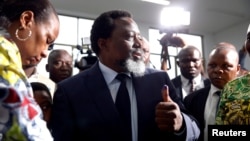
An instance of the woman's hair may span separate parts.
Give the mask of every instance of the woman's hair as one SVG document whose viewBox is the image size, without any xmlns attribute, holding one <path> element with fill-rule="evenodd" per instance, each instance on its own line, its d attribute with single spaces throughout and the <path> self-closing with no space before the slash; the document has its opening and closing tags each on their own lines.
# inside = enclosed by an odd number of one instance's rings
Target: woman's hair
<svg viewBox="0 0 250 141">
<path fill-rule="evenodd" d="M 25 11 L 32 11 L 34 14 L 35 21 L 39 23 L 39 22 L 43 22 L 48 20 L 51 14 L 53 14 L 57 15 L 57 14 L 53 6 L 50 2 L 49 0 L 0 0 L 0 27 L 2 28 L 6 28 L 10 25 L 9 24 L 17 20 L 19 20 L 21 14 Z"/>
<path fill-rule="evenodd" d="M 92 26 L 90 39 L 91 41 L 91 47 L 92 49 L 98 57 L 100 50 L 98 46 L 98 39 L 102 38 L 105 39 L 106 39 L 110 37 L 112 33 L 114 28 L 115 28 L 115 24 L 114 21 L 123 17 L 132 17 L 132 16 L 129 12 L 121 10 L 112 10 L 114 11 L 109 11 L 102 14 L 95 20 L 93 25 Z"/>
</svg>

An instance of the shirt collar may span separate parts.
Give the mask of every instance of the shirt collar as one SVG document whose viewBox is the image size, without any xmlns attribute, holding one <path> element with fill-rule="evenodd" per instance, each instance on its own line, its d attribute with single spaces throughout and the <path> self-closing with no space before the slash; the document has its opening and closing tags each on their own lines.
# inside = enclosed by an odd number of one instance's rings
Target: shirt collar
<svg viewBox="0 0 250 141">
<path fill-rule="evenodd" d="M 101 71 L 107 84 L 109 84 L 114 80 L 118 73 L 102 63 L 100 60 L 99 63 L 98 62 Z M 125 73 L 130 77 L 132 76 L 128 73 Z"/>
<path fill-rule="evenodd" d="M 220 91 L 222 90 L 218 88 L 212 84 L 211 85 L 211 89 L 210 90 L 211 94 L 215 94 L 215 92 Z"/>
<path fill-rule="evenodd" d="M 182 75 L 181 74 L 181 79 L 183 86 L 185 86 L 189 85 L 189 80 Z M 201 74 L 198 75 L 198 76 L 193 79 L 193 80 L 195 83 L 195 85 L 201 84 L 200 83 L 202 79 Z"/>
</svg>

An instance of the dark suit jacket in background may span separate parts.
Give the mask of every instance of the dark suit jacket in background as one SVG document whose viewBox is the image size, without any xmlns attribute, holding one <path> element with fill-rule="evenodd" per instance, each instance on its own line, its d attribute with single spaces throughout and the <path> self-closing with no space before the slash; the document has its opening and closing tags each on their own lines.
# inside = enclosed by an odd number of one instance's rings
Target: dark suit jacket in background
<svg viewBox="0 0 250 141">
<path fill-rule="evenodd" d="M 204 120 L 205 120 L 204 116 L 206 101 L 210 91 L 211 85 L 208 86 L 203 88 L 196 91 L 195 91 L 187 96 L 186 96 L 184 100 L 184 104 L 187 110 L 197 119 L 200 124 L 201 136 L 200 134 L 199 141 L 203 141 L 204 139 L 204 132 L 205 124 Z"/>
<path fill-rule="evenodd" d="M 119 116 L 112 98 L 109 89 L 101 72 L 97 62 L 93 67 L 59 83 L 53 99 L 52 122 L 52 134 L 54 137 L 54 141 L 124 141 L 123 133 L 121 129 Z M 137 100 L 138 120 L 138 141 L 159 141 L 174 140 L 173 134 L 163 132 L 159 130 L 155 121 L 155 107 L 159 102 L 163 101 L 161 91 L 164 84 L 168 84 L 170 94 L 172 99 L 177 102 L 182 110 L 185 111 L 184 106 L 180 99 L 176 97 L 175 90 L 166 72 L 164 71 L 159 71 L 151 69 L 147 69 L 145 76 L 141 77 L 136 77 L 132 75 L 132 78 Z M 192 138 L 198 137 L 199 133 L 199 129 L 196 127 L 196 123 L 188 118 L 186 114 L 183 114 L 186 126 L 186 131 L 196 133 L 187 135 Z M 180 137 L 182 138 L 186 137 L 186 132 Z"/>
<path fill-rule="evenodd" d="M 176 89 L 176 92 L 179 97 L 183 100 L 182 88 L 182 84 L 181 77 L 179 74 L 178 76 L 172 79 L 171 81 Z M 204 83 L 204 87 L 209 86 L 210 86 L 211 83 L 209 79 L 207 78 L 202 77 Z"/>
</svg>

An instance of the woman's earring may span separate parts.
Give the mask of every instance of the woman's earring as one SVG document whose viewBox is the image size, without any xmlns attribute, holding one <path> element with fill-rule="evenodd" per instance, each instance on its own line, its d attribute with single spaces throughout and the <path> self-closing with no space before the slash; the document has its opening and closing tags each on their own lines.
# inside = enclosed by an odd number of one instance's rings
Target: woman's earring
<svg viewBox="0 0 250 141">
<path fill-rule="evenodd" d="M 19 29 L 20 29 L 22 28 L 17 28 L 15 32 L 15 35 L 17 39 L 21 41 L 26 41 L 30 36 L 31 38 L 32 32 L 29 28 L 29 32 L 27 36 L 28 37 L 22 38 L 20 38 L 18 34 L 19 34 Z"/>
</svg>

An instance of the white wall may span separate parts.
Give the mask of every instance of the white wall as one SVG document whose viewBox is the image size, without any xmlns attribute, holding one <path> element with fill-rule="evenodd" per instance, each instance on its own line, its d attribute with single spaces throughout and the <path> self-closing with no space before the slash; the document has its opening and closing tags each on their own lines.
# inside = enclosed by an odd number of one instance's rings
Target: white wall
<svg viewBox="0 0 250 141">
<path fill-rule="evenodd" d="M 233 26 L 218 33 L 214 34 L 207 33 L 196 31 L 189 31 L 190 33 L 195 34 L 201 35 L 203 36 L 204 48 L 204 54 L 205 63 L 207 63 L 207 60 L 210 52 L 214 47 L 217 43 L 222 42 L 228 42 L 234 44 L 238 51 L 241 48 L 244 43 L 246 38 L 246 34 L 248 26 L 250 23 L 250 21 L 237 25 Z M 137 22 L 138 24 L 142 35 L 148 38 L 148 29 L 153 26 L 149 25 L 145 25 L 147 24 Z M 247 57 L 245 65 L 246 68 L 250 69 L 250 64 L 249 57 Z"/>
<path fill-rule="evenodd" d="M 235 45 L 238 51 L 241 47 L 242 49 L 243 44 L 245 43 L 247 31 L 248 26 L 250 23 L 250 21 L 244 23 L 237 25 L 236 25 L 230 28 L 215 35 L 216 42 L 223 41 L 227 41 Z M 250 59 L 248 55 L 247 56 L 245 62 L 245 67 L 248 69 L 250 69 L 250 63 L 249 59 Z"/>
</svg>

